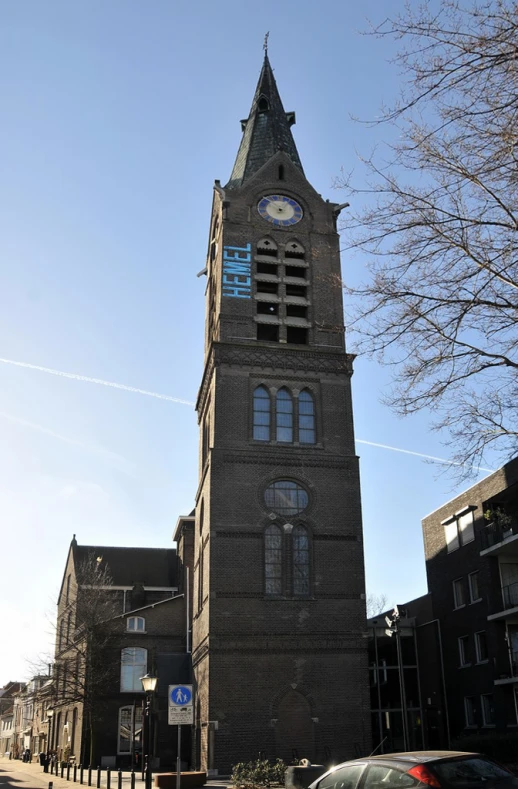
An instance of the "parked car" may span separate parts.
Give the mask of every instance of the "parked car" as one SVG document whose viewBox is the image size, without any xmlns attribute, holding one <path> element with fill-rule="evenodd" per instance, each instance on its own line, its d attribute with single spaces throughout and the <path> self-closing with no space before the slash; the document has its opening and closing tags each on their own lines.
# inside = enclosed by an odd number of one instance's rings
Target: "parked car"
<svg viewBox="0 0 518 789">
<path fill-rule="evenodd" d="M 495 786 L 499 789 L 518 789 L 518 779 L 506 768 L 481 754 L 449 751 L 417 751 L 367 757 L 343 763 L 333 768 L 311 784 L 309 789 L 410 789 L 427 786 L 437 789 L 490 789 Z"/>
</svg>

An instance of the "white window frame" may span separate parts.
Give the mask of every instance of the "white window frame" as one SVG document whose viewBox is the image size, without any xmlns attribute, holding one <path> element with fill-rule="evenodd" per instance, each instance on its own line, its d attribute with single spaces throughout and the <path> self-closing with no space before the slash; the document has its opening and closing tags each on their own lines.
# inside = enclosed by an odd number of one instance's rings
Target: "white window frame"
<svg viewBox="0 0 518 789">
<path fill-rule="evenodd" d="M 126 710 L 131 710 L 131 722 L 135 721 L 135 728 L 139 725 L 141 731 L 144 724 L 142 713 L 142 708 L 138 705 L 125 705 L 119 708 L 117 742 L 117 755 L 130 755 L 132 746 L 135 742 L 135 732 L 130 726 L 130 735 L 129 750 L 120 750 L 121 740 L 120 734 L 122 713 Z M 136 719 L 137 711 L 140 711 L 141 720 L 137 723 Z M 135 712 L 133 712 L 133 706 L 135 706 Z"/>
<path fill-rule="evenodd" d="M 475 638 L 476 660 L 477 664 L 484 664 L 489 662 L 489 655 L 487 643 L 487 631 L 478 631 L 474 633 Z M 480 653 L 479 638 L 482 634 L 486 641 L 486 652 L 488 656 L 485 658 L 481 658 Z"/>
<path fill-rule="evenodd" d="M 495 725 L 494 721 L 492 722 L 486 722 L 486 710 L 485 699 L 489 698 L 493 699 L 492 703 L 493 709 L 494 714 L 494 698 L 493 694 L 481 694 L 481 701 L 482 721 L 482 725 L 486 728 L 493 728 Z"/>
<path fill-rule="evenodd" d="M 145 617 L 135 616 L 131 616 L 127 618 L 127 631 L 133 633 L 146 633 L 145 621 Z M 134 627 L 130 627 L 130 622 L 134 622 L 136 626 Z M 138 627 L 139 622 L 142 622 L 142 628 Z"/>
<path fill-rule="evenodd" d="M 465 635 L 458 638 L 459 662 L 459 667 L 466 667 L 471 665 L 471 663 L 468 659 L 469 635 Z"/>
<path fill-rule="evenodd" d="M 475 537 L 474 530 L 474 516 L 473 511 L 471 508 L 465 512 L 457 513 L 457 521 L 461 545 L 465 545 L 474 541 Z"/>
<path fill-rule="evenodd" d="M 475 704 L 476 696 L 465 696 L 464 699 L 465 725 L 466 728 L 477 728 L 476 713 L 476 708 Z M 472 717 L 473 719 L 471 723 L 469 719 L 470 717 L 468 713 L 469 703 L 471 699 L 474 702 L 472 706 Z"/>
<path fill-rule="evenodd" d="M 457 522 L 455 519 L 444 525 L 445 539 L 448 553 L 452 552 L 460 547 L 459 537 L 457 527 Z"/>
<path fill-rule="evenodd" d="M 474 516 L 475 506 L 470 505 L 451 515 L 441 522 L 444 528 L 446 545 L 448 553 L 452 552 L 460 547 L 473 542 L 475 538 L 474 527 Z"/>
<path fill-rule="evenodd" d="M 123 670 L 124 666 L 130 666 L 134 669 L 133 674 L 134 676 L 137 665 L 142 667 L 139 669 L 143 671 L 142 677 L 146 674 L 148 669 L 147 667 L 149 658 L 147 649 L 140 647 L 125 647 L 121 649 L 120 656 L 120 693 L 145 693 L 142 687 L 139 688 L 136 682 L 134 684 L 132 688 L 123 687 Z M 124 652 L 131 649 L 145 651 L 145 662 L 139 663 L 134 656 L 132 662 L 124 662 Z"/>
<path fill-rule="evenodd" d="M 466 606 L 466 601 L 460 603 L 458 602 L 456 590 L 457 590 L 456 584 L 461 583 L 462 585 L 464 597 L 466 594 L 465 581 L 463 576 L 452 581 L 453 594 L 454 606 L 454 610 L 462 608 Z"/>
</svg>

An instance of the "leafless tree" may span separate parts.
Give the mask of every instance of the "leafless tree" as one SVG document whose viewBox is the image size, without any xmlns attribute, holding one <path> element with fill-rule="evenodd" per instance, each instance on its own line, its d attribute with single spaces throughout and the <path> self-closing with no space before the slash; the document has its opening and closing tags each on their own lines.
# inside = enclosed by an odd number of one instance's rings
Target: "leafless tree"
<svg viewBox="0 0 518 789">
<path fill-rule="evenodd" d="M 372 593 L 367 593 L 366 603 L 367 619 L 378 615 L 384 612 L 387 608 L 388 596 L 384 593 L 376 595 Z"/>
<path fill-rule="evenodd" d="M 56 644 L 54 660 L 54 703 L 56 710 L 80 705 L 88 733 L 89 753 L 85 751 L 86 742 L 82 741 L 81 762 L 93 756 L 95 724 L 103 715 L 102 700 L 106 693 L 106 687 L 112 677 L 114 663 L 110 658 L 112 638 L 111 620 L 116 612 L 116 601 L 110 588 L 113 584 L 109 568 L 106 563 L 92 552 L 77 565 L 66 596 L 63 589 L 58 604 L 56 627 Z"/>
<path fill-rule="evenodd" d="M 452 462 L 464 464 L 462 475 L 471 473 L 467 465 L 479 465 L 490 447 L 504 461 L 518 450 L 518 169 L 518 2 L 491 0 L 477 4 L 442 0 L 439 5 L 409 2 L 403 14 L 387 20 L 371 33 L 398 39 L 401 48 L 396 60 L 405 81 L 397 105 L 384 110 L 380 123 L 395 126 L 394 143 L 382 147 L 363 160 L 362 187 L 355 185 L 356 175 L 342 175 L 337 184 L 349 191 L 357 208 L 346 215 L 343 227 L 349 248 L 366 252 L 370 275 L 364 284 L 346 289 L 351 297 L 351 327 L 359 332 L 359 350 L 394 366 L 394 387 L 386 400 L 398 415 L 406 415 L 428 408 L 433 414 L 433 426 L 447 432 Z"/>
</svg>

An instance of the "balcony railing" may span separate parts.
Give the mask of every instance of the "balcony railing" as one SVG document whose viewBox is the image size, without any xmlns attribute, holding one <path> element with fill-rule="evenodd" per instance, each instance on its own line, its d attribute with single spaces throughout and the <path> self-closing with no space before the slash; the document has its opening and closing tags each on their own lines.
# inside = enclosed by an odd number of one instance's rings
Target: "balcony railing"
<svg viewBox="0 0 518 789">
<path fill-rule="evenodd" d="M 518 522 L 513 517 L 509 523 L 503 525 L 496 521 L 488 522 L 481 534 L 482 550 L 489 548 L 518 533 Z"/>
<path fill-rule="evenodd" d="M 518 582 L 516 582 L 502 587 L 502 594 L 504 606 L 504 609 L 512 608 L 518 606 Z"/>
</svg>

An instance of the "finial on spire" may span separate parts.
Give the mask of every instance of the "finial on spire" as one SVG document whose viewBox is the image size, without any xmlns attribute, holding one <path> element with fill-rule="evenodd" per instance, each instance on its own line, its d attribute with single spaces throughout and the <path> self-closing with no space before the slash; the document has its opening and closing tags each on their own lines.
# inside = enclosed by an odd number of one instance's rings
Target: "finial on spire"
<svg viewBox="0 0 518 789">
<path fill-rule="evenodd" d="M 265 35 L 263 45 L 263 49 L 265 53 L 265 57 L 267 56 L 268 50 L 268 41 L 270 33 L 269 34 L 269 30 Z"/>
</svg>

